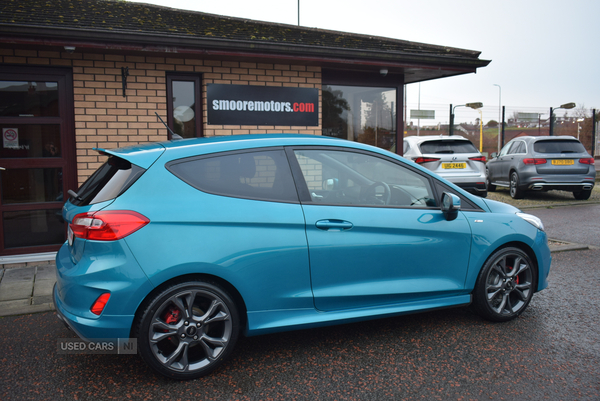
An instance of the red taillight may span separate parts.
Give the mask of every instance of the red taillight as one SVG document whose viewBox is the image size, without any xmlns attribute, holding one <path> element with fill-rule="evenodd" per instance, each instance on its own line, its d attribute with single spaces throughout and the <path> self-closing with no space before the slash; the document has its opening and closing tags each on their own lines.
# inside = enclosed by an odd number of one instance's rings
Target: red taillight
<svg viewBox="0 0 600 401">
<path fill-rule="evenodd" d="M 439 161 L 441 159 L 439 158 L 432 158 L 422 157 L 418 157 L 412 160 L 414 161 L 414 162 L 419 164 L 429 162 Z"/>
<path fill-rule="evenodd" d="M 110 297 L 110 293 L 104 293 L 98 297 L 90 309 L 91 312 L 96 315 L 100 315 L 105 307 Z"/>
<path fill-rule="evenodd" d="M 129 235 L 138 230 L 150 222 L 145 216 L 133 211 L 101 211 L 97 212 L 92 212 L 82 213 L 75 216 L 70 226 L 75 237 L 89 240 L 110 241 L 121 239 Z"/>
<path fill-rule="evenodd" d="M 542 158 L 525 158 L 524 160 L 523 158 L 523 163 L 527 165 L 535 165 L 546 164 L 547 162 L 547 160 Z"/>
<path fill-rule="evenodd" d="M 589 164 L 591 165 L 595 163 L 595 159 L 593 158 L 583 158 L 579 160 L 580 163 L 585 164 Z"/>
<path fill-rule="evenodd" d="M 486 157 L 484 156 L 479 156 L 477 157 L 473 157 L 469 158 L 470 160 L 484 162 L 485 164 L 486 160 Z"/>
</svg>

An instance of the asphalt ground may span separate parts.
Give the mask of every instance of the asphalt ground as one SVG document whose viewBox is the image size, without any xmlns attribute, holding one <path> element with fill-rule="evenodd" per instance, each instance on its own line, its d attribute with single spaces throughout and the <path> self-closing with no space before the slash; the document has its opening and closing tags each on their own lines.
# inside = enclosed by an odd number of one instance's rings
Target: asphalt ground
<svg viewBox="0 0 600 401">
<path fill-rule="evenodd" d="M 206 378 L 185 382 L 172 381 L 158 376 L 136 355 L 64 355 L 57 352 L 59 338 L 76 338 L 51 312 L 0 318 L 0 358 L 2 370 L 0 377 L 0 398 L 4 400 L 37 399 L 60 399 L 92 400 L 101 399 L 306 400 L 565 400 L 600 400 L 600 284 L 599 267 L 600 204 L 579 202 L 577 206 L 551 206 L 527 209 L 542 218 L 551 237 L 559 235 L 566 241 L 589 240 L 592 249 L 554 253 L 549 288 L 535 295 L 530 306 L 520 318 L 507 323 L 490 323 L 473 314 L 466 308 L 452 309 L 346 325 L 261 336 L 241 339 L 231 357 L 222 367 Z"/>
</svg>

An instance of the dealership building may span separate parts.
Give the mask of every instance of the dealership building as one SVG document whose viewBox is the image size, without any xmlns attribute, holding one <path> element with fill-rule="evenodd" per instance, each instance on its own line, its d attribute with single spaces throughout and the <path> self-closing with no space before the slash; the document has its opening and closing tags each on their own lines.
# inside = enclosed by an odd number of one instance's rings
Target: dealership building
<svg viewBox="0 0 600 401">
<path fill-rule="evenodd" d="M 3 139 L 0 155 L 0 255 L 0 265 L 17 266 L 51 258 L 65 239 L 66 228 L 60 214 L 68 189 L 74 190 L 107 159 L 92 148 L 114 148 L 181 137 L 274 133 L 297 133 L 332 136 L 367 143 L 400 153 L 404 127 L 404 88 L 406 84 L 475 72 L 490 62 L 479 58 L 481 52 L 372 36 L 240 19 L 123 1 L 95 0 L 10 0 L 0 3 L 0 123 Z"/>
</svg>

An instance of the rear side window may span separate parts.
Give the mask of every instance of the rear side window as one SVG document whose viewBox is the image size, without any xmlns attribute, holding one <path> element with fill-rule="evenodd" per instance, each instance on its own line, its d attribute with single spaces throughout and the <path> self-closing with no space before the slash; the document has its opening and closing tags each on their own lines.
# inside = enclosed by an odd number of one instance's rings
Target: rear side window
<svg viewBox="0 0 600 401">
<path fill-rule="evenodd" d="M 434 140 L 430 141 L 424 142 L 420 145 L 420 149 L 423 154 L 436 154 L 471 153 L 478 153 L 478 151 L 475 147 L 470 141 L 464 140 Z"/>
<path fill-rule="evenodd" d="M 91 176 L 87 179 L 77 192 L 78 198 L 71 197 L 70 202 L 77 206 L 83 206 L 103 202 L 117 197 L 127 190 L 146 170 L 125 160 L 115 156 L 110 156 L 108 160 Z"/>
<path fill-rule="evenodd" d="M 298 203 L 298 198 L 288 162 L 284 150 L 264 150 L 240 153 L 229 153 L 217 155 L 205 156 L 184 159 L 172 162 L 167 165 L 169 171 L 188 184 L 201 191 L 224 196 L 271 201 Z"/>
<path fill-rule="evenodd" d="M 534 151 L 538 153 L 587 153 L 584 147 L 578 140 L 544 140 L 540 141 L 536 141 L 534 144 Z"/>
</svg>

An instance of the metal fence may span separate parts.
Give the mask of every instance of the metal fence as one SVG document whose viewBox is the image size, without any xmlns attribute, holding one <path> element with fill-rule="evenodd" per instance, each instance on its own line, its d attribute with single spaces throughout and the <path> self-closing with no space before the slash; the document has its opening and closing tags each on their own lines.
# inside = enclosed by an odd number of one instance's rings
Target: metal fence
<svg viewBox="0 0 600 401">
<path fill-rule="evenodd" d="M 496 106 L 485 106 L 479 109 L 473 109 L 459 105 L 453 105 L 454 123 L 453 133 L 467 137 L 486 154 L 499 151 L 502 146 L 516 136 L 528 135 L 535 136 L 550 136 L 550 108 L 534 107 L 506 106 L 500 108 Z M 590 153 L 600 157 L 599 110 L 595 110 L 596 121 L 594 130 L 592 119 L 593 109 L 574 108 L 569 110 L 563 109 L 553 109 L 552 134 L 556 136 L 561 135 L 566 135 L 578 138 Z M 407 103 L 405 108 L 406 122 L 405 136 L 412 135 L 447 135 L 449 131 L 450 111 L 450 104 L 419 104 Z M 418 110 L 433 110 L 434 119 L 410 119 L 411 111 Z M 504 120 L 504 135 L 498 122 Z"/>
</svg>

